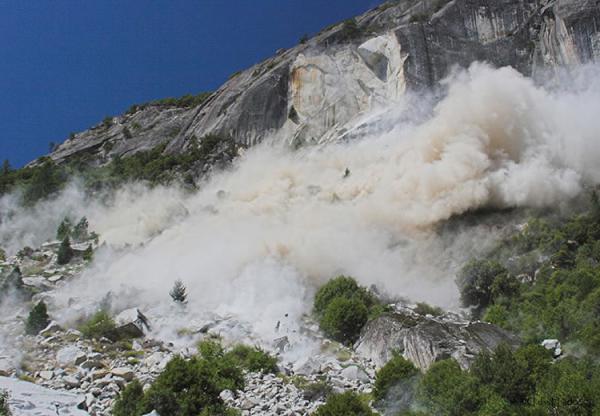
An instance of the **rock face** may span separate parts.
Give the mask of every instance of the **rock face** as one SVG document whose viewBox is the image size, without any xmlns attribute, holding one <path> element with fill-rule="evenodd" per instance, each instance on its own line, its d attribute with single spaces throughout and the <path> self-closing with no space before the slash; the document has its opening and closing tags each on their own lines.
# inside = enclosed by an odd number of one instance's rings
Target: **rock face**
<svg viewBox="0 0 600 416">
<path fill-rule="evenodd" d="M 394 313 L 386 314 L 368 323 L 363 330 L 360 338 L 354 347 L 358 354 L 370 358 L 377 367 L 382 367 L 392 357 L 394 352 L 398 352 L 420 369 L 426 370 L 436 361 L 449 358 L 455 359 L 463 369 L 467 369 L 478 353 L 495 349 L 501 343 L 506 343 L 514 347 L 518 346 L 519 341 L 516 337 L 494 325 L 481 322 L 464 323 L 441 318 L 425 317 L 406 311 L 401 311 Z"/>
<path fill-rule="evenodd" d="M 82 159 L 95 163 L 104 163 L 116 156 L 124 156 L 166 143 L 166 152 L 187 152 L 194 141 L 210 134 L 233 138 L 238 144 L 253 145 L 270 136 L 298 144 L 347 138 L 355 134 L 359 115 L 382 104 L 392 102 L 408 90 L 435 87 L 454 66 L 466 67 L 475 61 L 486 61 L 497 66 L 510 65 L 526 75 L 534 75 L 543 68 L 555 68 L 597 60 L 600 56 L 600 6 L 596 0 L 407 0 L 384 4 L 356 18 L 356 27 L 338 24 L 321 32 L 307 42 L 287 50 L 232 77 L 217 91 L 199 106 L 185 108 L 150 105 L 115 118 L 73 136 L 57 148 L 50 156 L 57 161 Z"/>
</svg>

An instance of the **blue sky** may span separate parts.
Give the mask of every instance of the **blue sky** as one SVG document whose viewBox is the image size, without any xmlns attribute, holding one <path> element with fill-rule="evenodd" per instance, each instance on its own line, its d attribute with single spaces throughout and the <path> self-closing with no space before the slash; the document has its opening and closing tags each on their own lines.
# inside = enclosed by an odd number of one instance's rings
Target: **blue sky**
<svg viewBox="0 0 600 416">
<path fill-rule="evenodd" d="M 168 0 L 98 0 L 94 1 L 62 0 L 0 0 L 0 132 L 0 160 L 8 159 L 15 168 L 46 153 L 50 142 L 60 143 L 72 132 L 81 131 L 102 120 L 105 116 L 122 113 L 132 104 L 159 98 L 216 89 L 232 74 L 274 54 L 276 49 L 294 46 L 304 33 L 313 34 L 328 25 L 361 13 L 383 2 L 379 0 L 205 0 L 188 1 Z"/>
</svg>

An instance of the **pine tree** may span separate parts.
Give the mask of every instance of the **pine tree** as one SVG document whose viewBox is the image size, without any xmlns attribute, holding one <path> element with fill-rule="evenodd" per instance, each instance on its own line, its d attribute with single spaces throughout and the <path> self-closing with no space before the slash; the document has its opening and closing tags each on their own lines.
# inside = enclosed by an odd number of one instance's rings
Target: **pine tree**
<svg viewBox="0 0 600 416">
<path fill-rule="evenodd" d="M 70 220 L 66 217 L 65 217 L 59 226 L 57 230 L 57 239 L 62 241 L 66 237 L 70 236 L 72 231 L 72 226 Z"/>
<path fill-rule="evenodd" d="M 169 293 L 173 300 L 174 301 L 178 303 L 186 303 L 187 298 L 186 289 L 186 288 L 181 280 L 176 280 L 171 291 Z"/>
<path fill-rule="evenodd" d="M 86 217 L 82 217 L 80 221 L 77 223 L 73 229 L 72 234 L 71 234 L 74 240 L 78 241 L 82 241 L 86 240 L 89 236 L 88 227 L 89 226 L 88 221 Z"/>
<path fill-rule="evenodd" d="M 73 255 L 73 251 L 71 247 L 69 238 L 67 235 L 62 241 L 57 254 L 57 263 L 62 265 L 68 263 L 72 259 Z"/>
<path fill-rule="evenodd" d="M 43 301 L 40 301 L 30 312 L 26 322 L 26 333 L 30 335 L 36 335 L 42 330 L 48 326 L 49 322 L 49 318 L 46 305 Z"/>
</svg>

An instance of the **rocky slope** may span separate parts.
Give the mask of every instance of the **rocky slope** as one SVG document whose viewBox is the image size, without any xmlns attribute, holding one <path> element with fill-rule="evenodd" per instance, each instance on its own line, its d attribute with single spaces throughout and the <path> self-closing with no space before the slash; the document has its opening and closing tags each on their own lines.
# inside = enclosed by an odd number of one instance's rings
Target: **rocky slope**
<svg viewBox="0 0 600 416">
<path fill-rule="evenodd" d="M 408 91 L 435 87 L 456 66 L 465 67 L 476 61 L 486 61 L 496 66 L 510 65 L 526 75 L 537 75 L 546 70 L 597 60 L 600 56 L 600 5 L 594 0 L 407 0 L 388 2 L 356 18 L 354 23 L 341 23 L 326 29 L 307 41 L 287 50 L 279 50 L 275 56 L 234 75 L 217 91 L 199 105 L 190 107 L 151 105 L 139 108 L 73 136 L 59 146 L 50 156 L 58 162 L 82 158 L 97 163 L 104 163 L 116 156 L 125 156 L 167 142 L 166 152 L 186 152 L 195 140 L 210 134 L 233 138 L 239 144 L 252 145 L 272 136 L 296 145 L 333 140 L 360 135 L 360 115 L 382 104 L 393 102 Z"/>
</svg>

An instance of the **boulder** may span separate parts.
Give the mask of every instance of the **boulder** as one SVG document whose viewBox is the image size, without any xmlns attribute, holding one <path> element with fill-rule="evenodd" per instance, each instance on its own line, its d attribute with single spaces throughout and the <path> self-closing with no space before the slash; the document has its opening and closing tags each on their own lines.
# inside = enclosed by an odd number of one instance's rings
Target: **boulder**
<svg viewBox="0 0 600 416">
<path fill-rule="evenodd" d="M 52 379 L 54 375 L 54 372 L 50 370 L 46 370 L 44 371 L 40 371 L 39 373 L 39 377 L 47 381 Z"/>
<path fill-rule="evenodd" d="M 132 338 L 143 337 L 146 332 L 150 330 L 149 321 L 139 309 L 135 308 L 131 308 L 123 311 L 114 318 L 117 325 L 116 331 L 119 337 L 128 338 Z"/>
<path fill-rule="evenodd" d="M 343 369 L 340 373 L 342 377 L 348 380 L 356 380 L 364 382 L 368 382 L 369 378 L 368 374 L 358 366 L 352 365 Z"/>
<path fill-rule="evenodd" d="M 554 359 L 562 355 L 562 350 L 561 343 L 556 339 L 546 339 L 542 341 L 541 345 L 548 350 L 552 351 Z"/>
<path fill-rule="evenodd" d="M 133 370 L 127 367 L 119 367 L 111 370 L 111 373 L 115 376 L 120 377 L 127 381 L 131 381 L 134 377 L 134 373 Z"/>
<path fill-rule="evenodd" d="M 481 351 L 493 351 L 500 343 L 505 343 L 515 348 L 521 343 L 517 337 L 494 325 L 481 322 L 462 322 L 441 318 L 425 317 L 406 311 L 385 314 L 370 322 L 364 327 L 360 337 L 355 346 L 356 352 L 369 359 L 379 368 L 392 358 L 394 352 L 398 352 L 417 367 L 422 370 L 426 370 L 436 361 L 449 358 L 455 359 L 463 369 L 468 369 L 475 358 Z"/>
<path fill-rule="evenodd" d="M 312 357 L 305 357 L 296 362 L 293 367 L 293 370 L 296 375 L 309 376 L 320 372 L 321 368 L 320 363 Z"/>
<path fill-rule="evenodd" d="M 82 363 L 86 360 L 86 354 L 82 350 L 75 346 L 66 346 L 58 351 L 56 355 L 56 360 L 59 365 L 64 367 L 69 366 L 78 365 Z"/>
<path fill-rule="evenodd" d="M 63 330 L 62 329 L 58 323 L 54 321 L 52 321 L 47 325 L 48 326 L 41 331 L 40 331 L 39 335 L 43 336 L 44 337 L 48 337 L 59 331 Z"/>
</svg>

